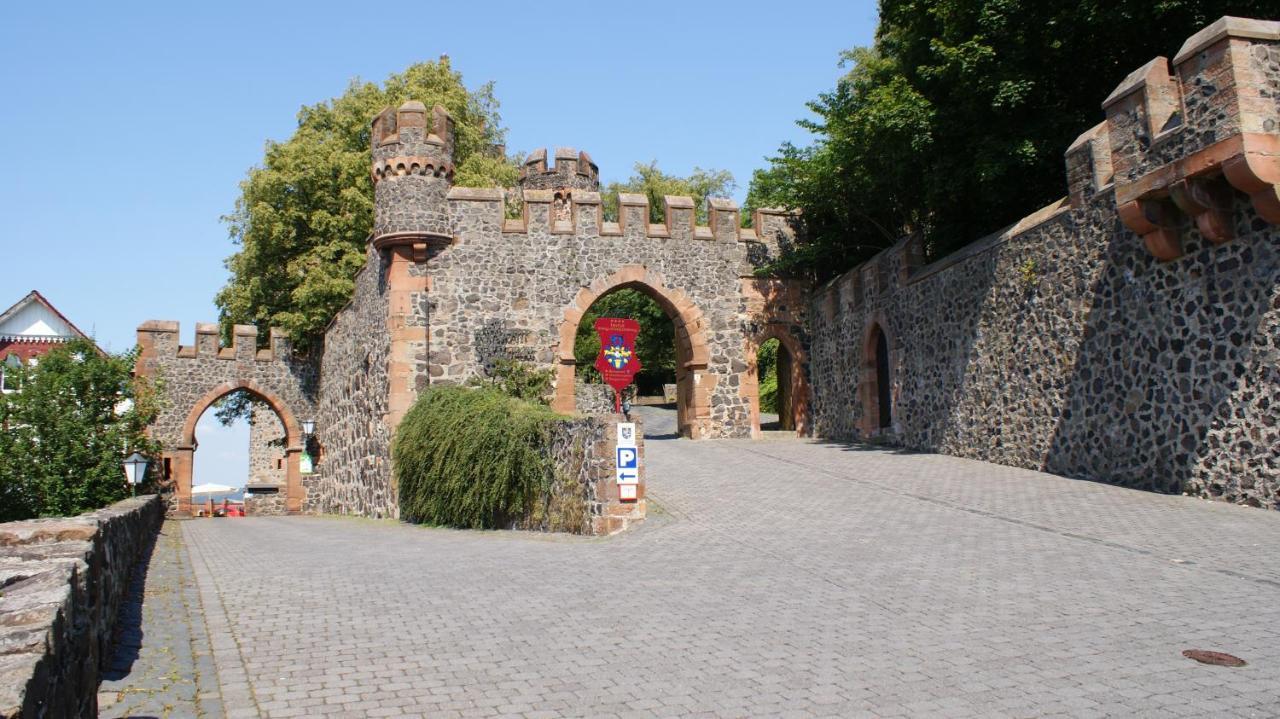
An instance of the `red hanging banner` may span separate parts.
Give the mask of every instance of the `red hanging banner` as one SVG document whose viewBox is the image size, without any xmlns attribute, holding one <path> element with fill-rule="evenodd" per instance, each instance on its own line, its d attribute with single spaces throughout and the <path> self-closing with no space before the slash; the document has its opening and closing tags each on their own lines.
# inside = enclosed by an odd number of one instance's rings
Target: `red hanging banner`
<svg viewBox="0 0 1280 719">
<path fill-rule="evenodd" d="M 632 319 L 603 317 L 596 320 L 595 327 L 601 342 L 601 349 L 594 366 L 601 374 L 604 382 L 615 389 L 615 411 L 621 412 L 621 391 L 632 383 L 635 373 L 640 372 L 641 364 L 635 352 L 635 343 L 640 327 L 638 322 Z"/>
</svg>

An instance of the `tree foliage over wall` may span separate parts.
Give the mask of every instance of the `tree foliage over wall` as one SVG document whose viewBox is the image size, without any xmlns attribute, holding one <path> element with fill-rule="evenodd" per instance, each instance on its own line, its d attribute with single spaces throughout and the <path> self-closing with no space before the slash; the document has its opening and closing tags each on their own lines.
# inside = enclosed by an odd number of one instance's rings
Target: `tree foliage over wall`
<svg viewBox="0 0 1280 719">
<path fill-rule="evenodd" d="M 820 279 L 842 272 L 907 234 L 922 232 L 930 257 L 938 257 L 990 233 L 1065 195 L 1064 150 L 1077 136 L 1103 119 L 1099 104 L 1130 73 L 1157 55 L 1171 56 L 1184 39 L 1224 14 L 1280 18 L 1280 0 L 1085 0 L 1069 3 L 1031 0 L 882 0 L 875 45 L 842 52 L 839 65 L 849 69 L 833 88 L 808 104 L 815 117 L 799 122 L 817 136 L 809 147 L 784 144 L 767 168 L 754 173 L 746 207 L 775 205 L 802 209 L 810 239 L 783 269 L 815 273 Z"/>
<path fill-rule="evenodd" d="M 130 451 L 156 455 L 159 447 L 145 436 L 145 427 L 156 417 L 158 396 L 151 384 L 131 376 L 137 353 L 102 355 L 91 341 L 76 338 L 41 357 L 35 367 L 7 367 L 5 387 L 18 387 L 15 392 L 0 394 L 0 522 L 40 516 L 69 516 L 99 508 L 130 495 L 121 463 Z M 147 472 L 155 477 L 154 464 Z"/>
<path fill-rule="evenodd" d="M 777 359 L 780 342 L 775 338 L 771 338 L 763 343 L 757 351 L 757 371 L 759 411 L 774 414 L 778 413 L 778 386 Z"/>
<path fill-rule="evenodd" d="M 232 277 L 215 299 L 225 334 L 235 322 L 279 327 L 288 332 L 298 348 L 306 349 L 354 292 L 353 275 L 364 263 L 367 237 L 372 228 L 373 187 L 370 178 L 370 121 L 380 110 L 411 99 L 445 106 L 456 120 L 455 183 L 467 186 L 511 186 L 517 177 L 517 165 L 499 151 L 504 135 L 491 82 L 470 91 L 444 57 L 438 62 L 419 63 L 387 78 L 382 84 L 354 81 L 340 98 L 301 108 L 297 129 L 287 141 L 268 142 L 262 166 L 253 168 L 243 182 L 234 212 L 225 218 L 239 250 L 225 261 Z"/>
<path fill-rule="evenodd" d="M 694 200 L 696 220 L 700 223 L 707 223 L 707 210 L 705 200 L 709 197 L 727 197 L 734 191 L 736 184 L 731 173 L 724 170 L 706 170 L 696 167 L 687 178 L 665 173 L 657 167 L 656 160 L 649 163 L 635 163 L 633 170 L 634 174 L 625 182 L 614 182 L 607 185 L 602 191 L 602 202 L 605 219 L 617 222 L 619 212 L 618 193 L 645 194 L 649 201 L 650 222 L 657 223 L 664 221 L 664 196 L 690 196 Z"/>
<path fill-rule="evenodd" d="M 635 376 L 635 385 L 643 395 L 661 395 L 663 383 L 675 383 L 675 332 L 673 322 L 655 300 L 642 292 L 624 287 L 596 300 L 584 315 L 579 325 L 575 339 L 575 358 L 578 379 L 591 383 L 600 383 L 602 379 L 594 364 L 600 350 L 599 336 L 593 325 L 599 317 L 627 318 L 637 320 L 641 328 L 636 340 L 636 351 L 643 370 Z"/>
</svg>

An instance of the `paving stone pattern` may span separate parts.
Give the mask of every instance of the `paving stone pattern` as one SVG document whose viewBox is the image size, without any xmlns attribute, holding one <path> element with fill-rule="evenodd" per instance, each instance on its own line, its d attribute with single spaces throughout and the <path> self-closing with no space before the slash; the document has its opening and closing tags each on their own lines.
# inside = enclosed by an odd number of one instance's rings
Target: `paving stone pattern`
<svg viewBox="0 0 1280 719">
<path fill-rule="evenodd" d="M 1280 571 L 1274 561 L 1280 526 L 1274 513 L 1183 497 L 1158 495 L 959 458 L 801 442 L 649 440 L 649 497 L 661 506 L 639 530 L 607 539 L 422 528 L 366 519 L 298 517 L 182 523 L 205 608 L 215 603 L 235 635 L 217 659 L 228 663 L 238 698 L 225 702 L 229 714 L 249 716 L 921 716 L 1276 716 L 1280 711 Z M 1199 665 L 1179 654 L 1188 647 L 1227 651 L 1250 662 L 1239 670 Z"/>
<path fill-rule="evenodd" d="M 148 561 L 141 562 L 133 574 L 129 595 L 121 609 L 117 624 L 119 628 L 112 657 L 99 688 L 99 716 L 106 718 L 123 717 L 223 717 L 216 669 L 189 559 L 183 545 L 180 524 L 170 521 L 165 524 Z"/>
</svg>

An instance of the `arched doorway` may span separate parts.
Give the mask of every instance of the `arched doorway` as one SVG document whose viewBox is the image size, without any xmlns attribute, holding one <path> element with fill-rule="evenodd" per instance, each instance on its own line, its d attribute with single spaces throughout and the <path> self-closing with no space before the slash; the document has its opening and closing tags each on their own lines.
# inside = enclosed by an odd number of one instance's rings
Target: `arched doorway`
<svg viewBox="0 0 1280 719">
<path fill-rule="evenodd" d="M 576 410 L 576 358 L 574 350 L 575 338 L 585 313 L 600 298 L 621 289 L 629 289 L 642 293 L 655 301 L 671 320 L 674 327 L 675 357 L 675 376 L 678 431 L 682 436 L 697 439 L 707 435 L 710 418 L 710 387 L 699 379 L 707 370 L 708 354 L 703 316 L 683 291 L 667 288 L 643 266 L 629 266 L 580 290 L 574 301 L 565 311 L 559 334 L 560 340 L 556 378 L 556 394 L 552 407 L 557 411 L 570 414 Z"/>
<path fill-rule="evenodd" d="M 284 429 L 284 446 L 279 449 L 283 461 L 285 508 L 288 513 L 301 512 L 304 494 L 301 478 L 300 458 L 303 451 L 303 435 L 300 424 L 281 400 L 250 380 L 224 382 L 210 390 L 193 404 L 182 427 L 180 445 L 165 452 L 164 456 L 174 491 L 176 504 L 175 509 L 178 514 L 191 514 L 195 509 L 191 492 L 194 472 L 194 455 L 197 449 L 196 430 L 202 415 L 219 401 L 240 391 L 251 395 L 258 405 L 268 408 Z"/>
<path fill-rule="evenodd" d="M 763 431 L 791 431 L 801 435 L 807 431 L 808 387 L 804 372 L 804 350 L 791 334 L 782 327 L 769 326 L 748 345 L 746 354 L 749 367 L 746 389 L 752 400 L 753 437 L 761 437 Z"/>
<path fill-rule="evenodd" d="M 872 322 L 865 338 L 862 389 L 862 405 L 863 411 L 862 424 L 864 432 L 868 437 L 892 430 L 894 412 L 892 390 L 891 361 L 891 350 L 889 338 L 880 322 Z"/>
</svg>

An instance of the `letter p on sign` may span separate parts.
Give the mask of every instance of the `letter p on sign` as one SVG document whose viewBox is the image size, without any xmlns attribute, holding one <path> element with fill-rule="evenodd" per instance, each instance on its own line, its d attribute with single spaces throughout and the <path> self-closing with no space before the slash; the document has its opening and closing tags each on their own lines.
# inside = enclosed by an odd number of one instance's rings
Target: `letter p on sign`
<svg viewBox="0 0 1280 719">
<path fill-rule="evenodd" d="M 638 449 L 630 447 L 618 447 L 616 451 L 616 480 L 619 485 L 638 485 Z"/>
</svg>

